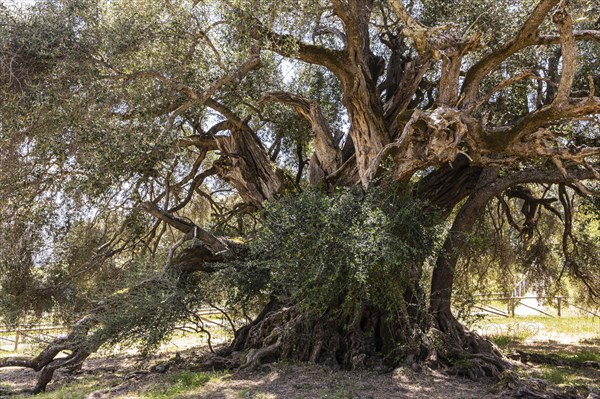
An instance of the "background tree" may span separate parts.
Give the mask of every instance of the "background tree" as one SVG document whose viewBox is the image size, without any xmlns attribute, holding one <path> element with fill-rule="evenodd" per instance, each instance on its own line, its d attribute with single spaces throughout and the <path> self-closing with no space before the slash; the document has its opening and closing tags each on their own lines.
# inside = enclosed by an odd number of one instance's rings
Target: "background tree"
<svg viewBox="0 0 600 399">
<path fill-rule="evenodd" d="M 232 345 L 221 352 L 224 364 L 250 366 L 281 357 L 336 363 L 349 367 L 423 362 L 448 364 L 468 356 L 475 371 L 492 375 L 507 366 L 490 343 L 465 330 L 450 311 L 457 263 L 466 254 L 478 224 L 505 220 L 525 238 L 535 237 L 543 213 L 552 212 L 563 226 L 561 273 L 578 279 L 593 299 L 599 291 L 593 261 L 597 249 L 573 230 L 574 196 L 591 197 L 598 191 L 600 147 L 598 143 L 598 8 L 593 2 L 561 0 L 449 2 L 430 1 L 316 0 L 285 2 L 231 0 L 154 2 L 153 1 L 42 1 L 23 11 L 1 5 L 0 107 L 2 226 L 3 307 L 13 319 L 59 307 L 70 321 L 80 318 L 71 332 L 33 358 L 1 359 L 0 366 L 23 366 L 42 371 L 35 392 L 43 390 L 57 368 L 78 364 L 101 345 L 115 340 L 140 339 L 152 347 L 199 303 L 228 303 L 240 312 L 251 311 L 256 317 L 237 330 Z M 495 218 L 481 219 L 492 201 L 501 205 Z M 522 224 L 508 202 L 521 201 Z M 54 358 L 62 349 L 72 354 L 65 358 Z M 438 226 L 452 225 L 443 235 Z"/>
</svg>

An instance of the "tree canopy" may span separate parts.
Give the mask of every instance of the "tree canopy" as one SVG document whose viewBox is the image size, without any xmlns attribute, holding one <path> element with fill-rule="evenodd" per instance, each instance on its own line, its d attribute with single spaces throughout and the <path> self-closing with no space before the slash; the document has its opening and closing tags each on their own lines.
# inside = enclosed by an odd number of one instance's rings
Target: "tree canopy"
<svg viewBox="0 0 600 399">
<path fill-rule="evenodd" d="M 0 4 L 0 226 L 0 308 L 9 322 L 51 311 L 76 325 L 70 335 L 35 357 L 0 361 L 0 367 L 14 365 L 43 370 L 36 391 L 43 390 L 57 368 L 78 363 L 109 340 L 142 339 L 154 345 L 169 334 L 170 328 L 200 304 L 228 305 L 239 314 L 253 314 L 253 321 L 237 329 L 234 343 L 220 355 L 245 351 L 245 367 L 276 357 L 336 362 L 352 368 L 383 362 L 452 361 L 452 349 L 476 354 L 480 371 L 491 373 L 506 366 L 487 343 L 465 330 L 452 314 L 452 292 L 472 283 L 474 276 L 510 284 L 516 273 L 529 273 L 548 289 L 562 289 L 559 282 L 569 277 L 582 298 L 593 301 L 599 295 L 600 96 L 600 7 L 586 0 L 474 0 L 301 0 L 278 2 L 255 0 L 117 0 L 40 0 L 29 7 Z M 66 360 L 54 358 L 64 348 L 72 353 Z M 303 341 L 318 319 L 320 329 Z"/>
</svg>

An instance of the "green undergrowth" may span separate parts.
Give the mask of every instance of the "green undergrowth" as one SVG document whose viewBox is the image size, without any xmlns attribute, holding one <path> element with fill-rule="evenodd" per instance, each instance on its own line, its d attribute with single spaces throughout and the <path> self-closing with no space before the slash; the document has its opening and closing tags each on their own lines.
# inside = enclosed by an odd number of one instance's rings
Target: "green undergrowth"
<svg viewBox="0 0 600 399">
<path fill-rule="evenodd" d="M 217 372 L 207 373 L 187 371 L 166 374 L 159 379 L 149 390 L 140 393 L 138 397 L 146 399 L 174 399 L 186 396 L 192 394 L 212 380 L 221 378 L 227 374 Z"/>
<path fill-rule="evenodd" d="M 525 342 L 532 334 L 528 331 L 510 327 L 501 333 L 497 334 L 492 334 L 486 337 L 491 340 L 503 350 L 507 350 L 517 344 Z"/>
<path fill-rule="evenodd" d="M 560 352 L 552 353 L 556 358 L 567 361 L 574 362 L 579 362 L 581 363 L 591 361 L 596 362 L 600 362 L 600 348 L 589 349 L 585 349 L 581 348 L 583 349 L 578 349 L 574 352 Z"/>
<path fill-rule="evenodd" d="M 586 387 L 597 392 L 600 391 L 599 372 L 588 369 L 576 368 L 562 366 L 542 365 L 533 369 L 523 373 L 525 376 L 544 380 L 547 384 L 562 387 Z"/>
</svg>

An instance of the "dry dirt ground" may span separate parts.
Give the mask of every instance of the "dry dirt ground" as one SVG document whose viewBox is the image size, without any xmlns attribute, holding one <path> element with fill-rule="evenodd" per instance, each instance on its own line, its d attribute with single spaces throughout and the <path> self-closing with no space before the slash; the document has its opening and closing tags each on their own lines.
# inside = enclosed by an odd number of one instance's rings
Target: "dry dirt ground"
<svg viewBox="0 0 600 399">
<path fill-rule="evenodd" d="M 369 371 L 353 371 L 335 370 L 326 366 L 279 363 L 268 367 L 261 371 L 240 371 L 229 373 L 213 374 L 208 382 L 179 393 L 159 393 L 175 383 L 172 377 L 193 367 L 194 361 L 200 357 L 201 349 L 186 349 L 180 352 L 183 362 L 165 373 L 157 373 L 152 366 L 163 363 L 175 354 L 168 351 L 157 357 L 145 362 L 132 353 L 117 355 L 105 353 L 88 360 L 80 371 L 73 373 L 59 372 L 48 387 L 49 395 L 42 395 L 42 399 L 71 399 L 75 398 L 98 399 L 189 399 L 194 398 L 235 399 L 244 398 L 267 399 L 315 399 L 319 398 L 346 399 L 429 398 L 435 399 L 514 397 L 498 386 L 497 380 L 485 379 L 474 381 L 429 369 L 417 372 L 404 368 L 385 373 Z M 19 390 L 29 388 L 35 383 L 37 373 L 28 370 L 14 369 L 0 369 L 0 390 Z M 523 374 L 535 375 L 540 366 L 515 363 Z M 585 372 L 584 380 L 600 382 L 600 369 L 590 369 Z M 562 347 L 547 348 L 567 353 L 574 348 L 547 341 L 547 345 Z M 538 342 L 530 346 L 522 343 L 522 349 L 540 349 L 542 343 Z M 75 386 L 74 392 L 59 393 L 70 385 Z M 78 390 L 80 386 L 93 394 L 82 395 Z M 600 350 L 600 346 L 592 345 L 593 350 Z"/>
<path fill-rule="evenodd" d="M 244 397 L 262 397 L 266 399 L 285 398 L 353 398 L 359 399 L 392 398 L 449 398 L 449 393 L 452 398 L 481 398 L 490 397 L 489 392 L 493 385 L 489 381 L 476 383 L 458 378 L 452 378 L 437 372 L 425 372 L 417 373 L 404 369 L 398 369 L 392 373 L 378 374 L 367 372 L 333 371 L 323 366 L 292 366 L 282 369 L 276 368 L 268 373 L 239 373 L 227 378 L 207 384 L 199 398 L 230 399 Z"/>
<path fill-rule="evenodd" d="M 273 399 L 329 398 L 336 399 L 439 398 L 494 398 L 495 381 L 490 380 L 472 381 L 464 378 L 449 376 L 441 372 L 430 370 L 417 372 L 404 368 L 399 368 L 392 372 L 384 373 L 334 370 L 326 366 L 310 365 L 296 365 L 281 363 L 259 371 L 239 371 L 212 379 L 202 387 L 192 392 L 173 396 L 177 398 L 236 399 L 242 398 Z M 97 378 L 102 384 L 114 388 L 98 390 L 95 394 L 89 395 L 89 399 L 112 398 L 129 399 L 151 397 L 147 392 L 156 390 L 164 376 L 159 373 L 140 374 L 125 381 L 124 377 L 130 373 L 141 370 L 148 370 L 148 366 L 142 368 L 135 358 L 115 356 L 111 358 L 93 359 L 87 362 L 81 371 L 74 374 L 59 373 L 47 390 L 52 391 L 64 385 L 84 379 Z M 0 370 L 0 387 L 15 390 L 31 387 L 35 380 L 36 373 L 14 369 Z"/>
</svg>

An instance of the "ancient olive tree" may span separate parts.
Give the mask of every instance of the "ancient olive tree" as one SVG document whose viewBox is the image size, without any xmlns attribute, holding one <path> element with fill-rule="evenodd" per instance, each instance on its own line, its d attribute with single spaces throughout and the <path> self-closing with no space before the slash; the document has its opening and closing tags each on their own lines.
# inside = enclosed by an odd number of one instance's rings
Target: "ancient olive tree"
<svg viewBox="0 0 600 399">
<path fill-rule="evenodd" d="M 283 357 L 361 367 L 379 364 L 448 364 L 467 357 L 477 372 L 492 374 L 506 367 L 492 345 L 463 328 L 451 312 L 454 272 L 489 203 L 500 204 L 498 214 L 526 239 L 535 235 L 540 214 L 550 212 L 564 227 L 560 276 L 571 275 L 584 282 L 590 297 L 597 295 L 599 284 L 593 260 L 597 244 L 581 249 L 573 227 L 574 197 L 593 198 L 600 179 L 600 99 L 594 92 L 600 81 L 600 12 L 594 2 L 572 1 L 303 0 L 279 2 L 254 0 L 152 1 L 46 0 L 22 10 L 1 4 L 0 25 L 0 152 L 2 309 L 14 318 L 52 310 L 71 320 L 80 318 L 69 335 L 54 342 L 36 357 L 3 358 L 0 365 L 29 367 L 42 372 L 35 393 L 43 390 L 57 368 L 77 365 L 102 344 L 131 338 L 157 343 L 196 306 L 224 304 L 254 316 L 245 326 L 237 326 L 233 343 L 219 352 L 221 364 L 248 366 Z M 514 213 L 518 200 L 523 218 Z"/>
</svg>

